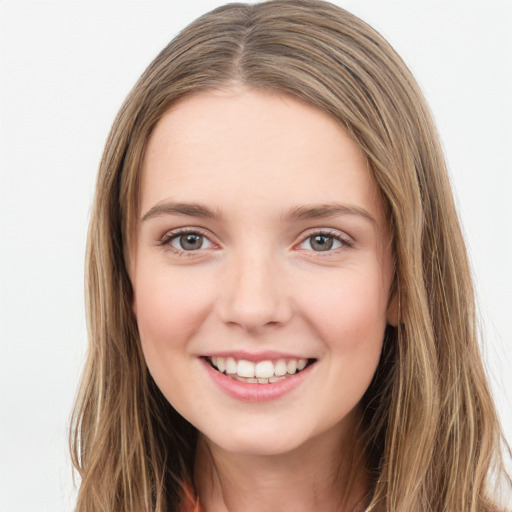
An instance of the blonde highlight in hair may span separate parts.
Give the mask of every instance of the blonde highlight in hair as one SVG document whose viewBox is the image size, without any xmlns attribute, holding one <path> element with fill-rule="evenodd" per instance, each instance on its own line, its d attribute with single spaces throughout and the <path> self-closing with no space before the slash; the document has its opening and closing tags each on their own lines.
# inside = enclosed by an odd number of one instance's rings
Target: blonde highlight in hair
<svg viewBox="0 0 512 512">
<path fill-rule="evenodd" d="M 362 439 L 366 445 L 367 465 L 372 478 L 372 497 L 368 510 L 391 512 L 452 511 L 478 512 L 495 510 L 487 480 L 492 467 L 502 471 L 500 451 L 504 442 L 479 353 L 470 269 L 438 137 L 422 94 L 408 69 L 387 42 L 364 22 L 340 8 L 319 0 L 275 0 L 254 5 L 230 4 L 206 14 L 182 31 L 153 61 L 128 96 L 113 125 L 100 166 L 88 240 L 86 269 L 89 351 L 75 412 L 72 442 L 73 461 L 82 478 L 76 512 L 127 512 L 179 510 L 184 483 L 191 481 L 197 431 L 173 409 L 156 387 L 145 365 L 132 308 L 132 292 L 128 269 L 137 216 L 141 161 L 150 135 L 163 114 L 183 96 L 238 84 L 260 90 L 289 94 L 328 113 L 345 127 L 367 157 L 374 179 L 387 206 L 392 229 L 395 272 L 393 290 L 399 323 L 387 328 L 380 365 L 363 401 Z"/>
</svg>

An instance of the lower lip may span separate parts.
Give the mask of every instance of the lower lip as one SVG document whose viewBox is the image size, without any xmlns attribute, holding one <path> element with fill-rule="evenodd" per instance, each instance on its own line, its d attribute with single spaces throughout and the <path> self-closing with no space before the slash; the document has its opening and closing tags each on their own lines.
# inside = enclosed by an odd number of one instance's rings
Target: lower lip
<svg viewBox="0 0 512 512">
<path fill-rule="evenodd" d="M 254 402 L 262 402 L 275 400 L 290 392 L 301 384 L 308 376 L 314 364 L 309 366 L 300 372 L 283 380 L 273 383 L 264 384 L 241 382 L 226 376 L 213 368 L 207 361 L 203 359 L 203 364 L 209 376 L 220 389 L 231 397 L 241 401 Z"/>
</svg>

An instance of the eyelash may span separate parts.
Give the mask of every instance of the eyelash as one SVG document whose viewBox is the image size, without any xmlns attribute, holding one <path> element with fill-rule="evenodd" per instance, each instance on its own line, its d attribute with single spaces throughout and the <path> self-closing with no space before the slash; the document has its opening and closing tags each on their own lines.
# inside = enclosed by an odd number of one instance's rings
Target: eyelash
<svg viewBox="0 0 512 512">
<path fill-rule="evenodd" d="M 175 247 L 172 244 L 173 241 L 180 237 L 188 234 L 193 235 L 197 235 L 208 241 L 211 245 L 217 245 L 212 242 L 207 234 L 198 228 L 182 228 L 166 233 L 159 241 L 159 245 L 163 247 L 167 250 L 179 256 L 191 257 L 202 249 L 192 250 L 182 250 Z"/>
<path fill-rule="evenodd" d="M 352 248 L 354 244 L 353 240 L 348 237 L 348 236 L 340 234 L 340 232 L 334 230 L 324 229 L 325 230 L 312 231 L 308 233 L 304 236 L 296 247 L 303 245 L 306 241 L 310 240 L 309 244 L 311 245 L 311 240 L 316 237 L 320 237 L 323 236 L 327 238 L 330 238 L 340 243 L 340 246 L 336 248 L 323 251 L 315 251 L 312 249 L 304 249 L 313 252 L 318 256 L 327 256 L 336 252 L 344 248 Z"/>
<path fill-rule="evenodd" d="M 199 228 L 182 228 L 166 233 L 159 241 L 159 245 L 179 256 L 191 257 L 203 249 L 189 250 L 179 249 L 173 246 L 172 242 L 181 236 L 189 234 L 197 235 L 208 241 L 211 245 L 215 246 L 216 244 L 210 240 L 209 236 Z M 340 243 L 340 247 L 323 251 L 315 251 L 312 249 L 304 249 L 315 253 L 321 256 L 326 256 L 335 252 L 344 247 L 350 248 L 354 246 L 354 242 L 347 236 L 342 236 L 339 232 L 332 230 L 326 229 L 308 232 L 295 247 L 299 247 L 306 242 L 316 237 L 323 236 L 334 240 Z"/>
</svg>

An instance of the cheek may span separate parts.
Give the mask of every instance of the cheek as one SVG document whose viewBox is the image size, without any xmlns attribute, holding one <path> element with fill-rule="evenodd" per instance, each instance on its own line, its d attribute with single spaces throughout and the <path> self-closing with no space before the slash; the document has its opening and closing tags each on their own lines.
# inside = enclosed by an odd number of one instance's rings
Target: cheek
<svg viewBox="0 0 512 512">
<path fill-rule="evenodd" d="M 386 324 L 387 294 L 378 276 L 368 272 L 346 271 L 332 277 L 322 291 L 317 286 L 316 293 L 312 293 L 312 287 L 308 286 L 308 290 L 302 290 L 301 295 L 308 302 L 303 304 L 302 310 L 307 312 L 307 318 L 316 331 L 320 332 L 325 343 L 329 345 L 329 350 L 340 350 L 346 352 L 359 352 L 361 357 L 365 357 L 365 352 L 372 348 L 379 353 Z"/>
<path fill-rule="evenodd" d="M 333 388 L 339 390 L 341 394 L 333 393 L 327 406 L 332 410 L 333 422 L 345 414 L 358 404 L 371 383 L 380 359 L 386 323 L 387 292 L 378 284 L 381 280 L 369 278 L 368 274 L 355 273 L 351 276 L 347 276 L 332 285 L 329 292 L 320 300 L 313 301 L 310 308 L 310 321 L 313 322 L 323 341 L 328 361 L 326 378 Z"/>
<path fill-rule="evenodd" d="M 134 284 L 134 308 L 142 344 L 144 348 L 149 344 L 154 345 L 178 345 L 190 338 L 208 312 L 212 302 L 209 289 L 205 285 L 205 281 L 196 276 L 196 278 L 178 273 L 172 273 L 164 270 L 160 271 L 142 272 L 137 275 Z"/>
<path fill-rule="evenodd" d="M 141 269 L 134 280 L 134 306 L 143 354 L 148 368 L 155 382 L 168 401 L 180 412 L 187 411 L 188 404 L 192 402 L 190 394 L 193 390 L 182 384 L 187 379 L 191 363 L 195 361 L 194 350 L 194 335 L 202 324 L 211 307 L 211 294 L 203 279 L 192 278 L 185 272 L 172 272 L 166 267 L 149 266 L 151 270 Z"/>
</svg>

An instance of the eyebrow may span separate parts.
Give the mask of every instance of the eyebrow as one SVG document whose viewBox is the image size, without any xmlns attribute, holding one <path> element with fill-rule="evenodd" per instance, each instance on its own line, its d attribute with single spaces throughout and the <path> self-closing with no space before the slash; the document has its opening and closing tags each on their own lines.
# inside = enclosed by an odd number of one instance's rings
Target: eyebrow
<svg viewBox="0 0 512 512">
<path fill-rule="evenodd" d="M 353 205 L 346 205 L 338 203 L 327 203 L 323 204 L 315 204 L 304 206 L 293 207 L 281 217 L 284 221 L 303 220 L 320 218 L 333 217 L 343 215 L 358 216 L 370 222 L 374 227 L 378 228 L 378 224 L 376 220 L 366 209 Z"/>
<path fill-rule="evenodd" d="M 379 227 L 376 220 L 366 209 L 352 205 L 347 205 L 336 203 L 320 203 L 293 207 L 281 216 L 282 221 L 286 222 L 298 220 L 303 220 L 332 217 L 343 215 L 358 216 L 370 222 L 375 227 Z M 221 219 L 222 217 L 219 211 L 215 211 L 199 203 L 189 203 L 166 201 L 161 201 L 148 210 L 142 217 L 142 222 L 152 218 L 165 215 L 180 215 L 205 218 L 217 220 Z"/>
<path fill-rule="evenodd" d="M 186 203 L 167 201 L 161 201 L 148 210 L 143 216 L 141 220 L 145 221 L 152 218 L 164 215 L 180 215 L 214 219 L 220 219 L 221 217 L 220 212 L 212 210 L 205 206 L 198 203 Z"/>
</svg>

